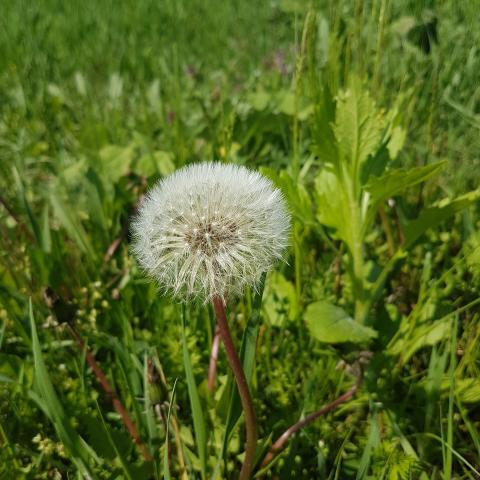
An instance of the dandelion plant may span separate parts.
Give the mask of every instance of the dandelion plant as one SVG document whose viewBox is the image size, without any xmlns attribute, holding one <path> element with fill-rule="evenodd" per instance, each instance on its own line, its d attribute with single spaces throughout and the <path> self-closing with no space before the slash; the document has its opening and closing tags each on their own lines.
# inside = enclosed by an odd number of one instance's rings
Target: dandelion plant
<svg viewBox="0 0 480 480">
<path fill-rule="evenodd" d="M 145 197 L 133 225 L 134 243 L 134 252 L 145 272 L 155 279 L 162 291 L 184 301 L 196 299 L 212 303 L 230 366 L 235 378 L 245 416 L 246 430 L 245 458 L 240 474 L 242 480 L 250 479 L 253 468 L 257 436 L 256 419 L 248 384 L 231 336 L 225 309 L 226 299 L 240 295 L 247 286 L 255 287 L 259 282 L 262 274 L 269 270 L 276 261 L 282 259 L 289 240 L 290 217 L 281 192 L 273 187 L 271 182 L 259 174 L 244 167 L 218 163 L 201 163 L 185 167 L 159 182 Z"/>
</svg>

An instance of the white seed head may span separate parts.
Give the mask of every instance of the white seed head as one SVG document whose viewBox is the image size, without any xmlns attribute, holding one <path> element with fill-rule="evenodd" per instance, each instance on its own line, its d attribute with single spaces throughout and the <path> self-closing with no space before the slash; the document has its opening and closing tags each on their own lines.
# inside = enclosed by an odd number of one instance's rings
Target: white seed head
<svg viewBox="0 0 480 480">
<path fill-rule="evenodd" d="M 255 286 L 262 274 L 270 268 L 276 260 L 281 259 L 289 240 L 290 218 L 282 194 L 268 179 L 244 167 L 218 163 L 200 163 L 182 168 L 158 183 L 146 196 L 133 223 L 133 251 L 144 270 L 157 281 L 162 290 L 182 299 L 200 298 L 206 301 L 216 296 L 234 296 L 242 292 L 246 285 Z"/>
</svg>

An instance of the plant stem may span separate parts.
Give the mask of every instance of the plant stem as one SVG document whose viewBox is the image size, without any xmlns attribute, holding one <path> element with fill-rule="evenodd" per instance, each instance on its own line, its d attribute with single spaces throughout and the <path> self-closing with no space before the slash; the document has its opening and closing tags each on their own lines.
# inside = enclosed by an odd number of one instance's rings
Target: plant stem
<svg viewBox="0 0 480 480">
<path fill-rule="evenodd" d="M 213 297 L 213 303 L 214 309 L 220 334 L 224 344 L 228 360 L 236 381 L 240 398 L 245 415 L 246 431 L 245 457 L 240 474 L 239 480 L 249 480 L 253 471 L 257 438 L 257 426 L 255 414 L 251 397 L 246 378 L 239 358 L 236 352 L 229 328 L 223 301 L 220 297 Z"/>
<path fill-rule="evenodd" d="M 351 217 L 350 221 L 351 237 L 350 246 L 351 250 L 353 275 L 353 290 L 355 298 L 355 320 L 360 323 L 364 324 L 366 315 L 365 304 L 364 271 L 363 258 L 363 247 L 362 226 L 362 222 L 360 208 L 353 198 L 353 193 L 350 198 Z"/>
<path fill-rule="evenodd" d="M 218 355 L 220 343 L 220 333 L 218 324 L 215 329 L 215 333 L 213 338 L 210 359 L 209 367 L 208 372 L 208 390 L 211 394 L 214 389 L 215 383 Z"/>
<path fill-rule="evenodd" d="M 327 405 L 307 416 L 290 427 L 284 432 L 278 438 L 271 447 L 269 451 L 262 462 L 261 467 L 263 468 L 267 466 L 280 451 L 281 451 L 288 439 L 298 431 L 309 424 L 317 418 L 328 413 L 335 408 L 349 399 L 354 396 L 358 388 L 358 383 L 357 383 L 345 393 Z"/>
</svg>

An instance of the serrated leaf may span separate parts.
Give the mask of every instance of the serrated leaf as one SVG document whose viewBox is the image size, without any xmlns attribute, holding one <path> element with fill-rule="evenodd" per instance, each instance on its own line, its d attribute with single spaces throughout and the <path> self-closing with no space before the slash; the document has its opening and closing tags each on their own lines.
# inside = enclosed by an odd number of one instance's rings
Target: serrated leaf
<svg viewBox="0 0 480 480">
<path fill-rule="evenodd" d="M 431 207 L 424 210 L 417 219 L 411 221 L 404 227 L 404 233 L 406 240 L 404 248 L 408 248 L 410 246 L 424 233 L 429 229 L 436 226 L 456 213 L 468 207 L 480 198 L 480 189 L 462 195 L 451 201 L 442 202 L 437 206 Z"/>
<path fill-rule="evenodd" d="M 377 332 L 371 328 L 365 326 L 358 323 L 354 320 L 341 308 L 324 301 L 320 301 L 311 304 L 308 306 L 304 315 L 304 319 L 311 333 L 316 339 L 326 343 L 344 343 L 348 342 L 355 343 L 365 343 L 378 336 Z"/>
<path fill-rule="evenodd" d="M 367 158 L 375 152 L 381 142 L 384 125 L 383 115 L 376 107 L 375 103 L 366 90 L 362 90 L 358 83 L 353 83 L 351 88 L 338 94 L 334 131 L 342 161 L 347 163 L 352 176 L 357 179 L 360 172 L 360 167 Z"/>
<path fill-rule="evenodd" d="M 397 169 L 389 171 L 378 177 L 370 178 L 364 188 L 371 194 L 371 202 L 374 204 L 378 203 L 387 198 L 397 195 L 407 189 L 423 182 L 440 171 L 444 166 L 446 162 L 440 162 L 420 167 L 416 167 L 409 169 Z"/>
</svg>

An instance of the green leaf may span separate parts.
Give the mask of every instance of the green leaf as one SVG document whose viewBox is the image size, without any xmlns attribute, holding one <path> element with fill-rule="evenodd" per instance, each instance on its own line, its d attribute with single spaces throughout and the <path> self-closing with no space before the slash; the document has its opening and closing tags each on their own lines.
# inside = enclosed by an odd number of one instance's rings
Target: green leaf
<svg viewBox="0 0 480 480">
<path fill-rule="evenodd" d="M 367 158 L 375 152 L 381 142 L 384 125 L 384 117 L 376 107 L 375 103 L 366 90 L 362 88 L 358 81 L 354 81 L 348 90 L 340 92 L 337 99 L 334 133 L 339 149 L 341 160 L 347 164 L 353 178 L 357 181 L 360 171 L 360 167 Z"/>
<path fill-rule="evenodd" d="M 277 110 L 282 113 L 291 116 L 296 115 L 302 121 L 306 119 L 312 114 L 313 110 L 313 105 L 307 104 L 303 100 L 299 98 L 295 99 L 295 93 L 291 91 L 285 90 L 281 90 L 274 96 L 275 104 L 275 111 Z"/>
<path fill-rule="evenodd" d="M 125 146 L 111 145 L 107 145 L 100 150 L 99 155 L 101 162 L 101 168 L 105 176 L 113 183 L 117 181 L 129 171 L 134 157 L 134 146 L 132 145 Z"/>
<path fill-rule="evenodd" d="M 446 162 L 438 162 L 429 165 L 407 169 L 397 169 L 389 171 L 379 177 L 370 178 L 364 188 L 371 194 L 371 200 L 372 204 L 376 204 L 387 198 L 394 196 L 413 186 L 423 182 L 440 171 L 444 166 Z"/>
<path fill-rule="evenodd" d="M 149 379 L 148 368 L 148 356 L 145 352 L 144 357 L 143 383 L 144 401 L 144 413 L 147 426 L 150 450 L 152 450 L 153 441 L 157 439 L 159 435 L 155 417 L 153 404 L 151 396 L 151 391 Z"/>
<path fill-rule="evenodd" d="M 85 478 L 93 478 L 89 468 L 90 450 L 83 439 L 79 435 L 70 425 L 69 420 L 56 393 L 45 365 L 37 333 L 33 312 L 31 300 L 29 301 L 29 313 L 31 328 L 32 343 L 33 355 L 34 355 L 35 389 L 39 396 L 39 405 L 44 411 L 53 424 L 60 440 L 69 452 L 71 459 Z"/>
<path fill-rule="evenodd" d="M 101 179 L 93 169 L 89 169 L 85 176 L 85 183 L 84 183 L 86 195 L 86 206 L 89 217 L 95 225 L 99 227 L 104 235 L 108 235 L 109 222 L 104 211 L 103 199 L 105 196 L 105 190 L 103 187 Z"/>
<path fill-rule="evenodd" d="M 411 337 L 403 336 L 400 338 L 388 348 L 388 352 L 393 355 L 402 355 L 402 362 L 405 363 L 410 359 L 412 355 L 420 349 L 428 346 L 432 346 L 449 336 L 451 332 L 451 317 L 447 317 L 426 325 L 417 325 L 415 328 Z"/>
<path fill-rule="evenodd" d="M 336 175 L 331 171 L 327 169 L 322 169 L 318 174 L 315 180 L 315 190 L 317 202 L 317 218 L 320 223 L 328 227 L 335 228 L 338 232 L 340 237 L 345 240 L 347 238 L 346 231 L 347 224 L 346 219 L 349 219 L 350 211 L 344 193 Z"/>
<path fill-rule="evenodd" d="M 356 478 L 356 480 L 363 480 L 367 478 L 369 467 L 373 458 L 374 453 L 378 448 L 381 442 L 380 428 L 379 427 L 377 406 L 372 401 L 370 404 L 370 416 L 369 420 L 370 426 L 370 432 L 361 457 L 358 467 Z"/>
<path fill-rule="evenodd" d="M 383 143 L 377 150 L 374 155 L 370 156 L 367 160 L 362 166 L 360 174 L 360 182 L 363 187 L 371 177 L 377 177 L 383 174 L 385 170 L 391 159 L 389 153 L 387 144 Z"/>
<path fill-rule="evenodd" d="M 115 453 L 116 457 L 116 461 L 120 464 L 122 470 L 125 475 L 125 478 L 129 480 L 133 480 L 134 475 L 131 471 L 126 454 L 121 451 L 118 447 L 113 437 L 114 434 L 113 431 L 104 420 L 100 407 L 97 401 L 95 401 L 98 413 L 100 418 L 104 433 L 106 439 L 111 447 Z"/>
<path fill-rule="evenodd" d="M 261 111 L 266 109 L 270 101 L 270 97 L 271 97 L 269 93 L 261 90 L 257 91 L 248 95 L 247 99 L 252 107 L 256 110 Z"/>
<path fill-rule="evenodd" d="M 154 151 L 154 152 L 145 154 L 140 157 L 136 163 L 134 170 L 137 173 L 144 175 L 148 177 L 153 175 L 160 174 L 163 176 L 167 176 L 175 170 L 175 166 L 173 162 L 173 157 L 172 153 L 164 151 Z"/>
<path fill-rule="evenodd" d="M 312 146 L 313 151 L 317 154 L 321 162 L 331 166 L 338 164 L 338 147 L 333 129 L 335 117 L 335 103 L 334 98 L 328 86 L 323 87 L 314 110 L 315 118 L 312 124 L 314 139 Z"/>
<path fill-rule="evenodd" d="M 265 293 L 265 299 L 263 303 L 263 309 L 270 324 L 276 326 L 284 326 L 287 321 L 293 321 L 297 317 L 299 308 L 295 288 L 292 282 L 288 281 L 280 272 L 273 271 L 269 276 Z"/>
<path fill-rule="evenodd" d="M 402 148 L 405 142 L 406 136 L 406 131 L 398 125 L 392 128 L 391 135 L 387 145 L 388 152 L 391 159 L 395 159 Z"/>
<path fill-rule="evenodd" d="M 377 331 L 356 322 L 341 308 L 324 301 L 320 301 L 311 304 L 308 306 L 304 315 L 304 319 L 311 333 L 316 339 L 326 343 L 343 343 L 347 342 L 356 343 L 366 343 L 377 336 Z"/>
<path fill-rule="evenodd" d="M 404 227 L 404 233 L 406 240 L 404 248 L 408 248 L 410 246 L 422 235 L 429 229 L 436 226 L 456 213 L 468 207 L 480 198 L 480 189 L 462 195 L 451 201 L 443 201 L 437 206 L 431 207 L 424 210 L 417 219 L 411 221 Z"/>
<path fill-rule="evenodd" d="M 455 379 L 455 395 L 464 403 L 480 403 L 480 380 L 477 378 L 464 378 L 462 379 Z M 442 391 L 448 391 L 450 384 L 450 378 L 446 377 L 443 381 L 441 387 Z"/>
<path fill-rule="evenodd" d="M 273 169 L 264 167 L 260 167 L 260 173 L 270 179 L 282 192 L 286 198 L 291 212 L 294 215 L 305 224 L 313 223 L 312 202 L 309 194 L 305 187 L 302 183 L 296 181 L 290 176 L 288 172 L 283 170 L 279 173 Z"/>
<path fill-rule="evenodd" d="M 187 345 L 185 329 L 185 307 L 182 306 L 183 317 L 182 320 L 182 340 L 183 360 L 186 376 L 188 393 L 192 412 L 193 422 L 197 449 L 200 460 L 202 474 L 202 478 L 206 478 L 207 454 L 206 425 L 203 410 L 201 404 L 198 389 L 195 380 L 193 370 Z"/>
</svg>

